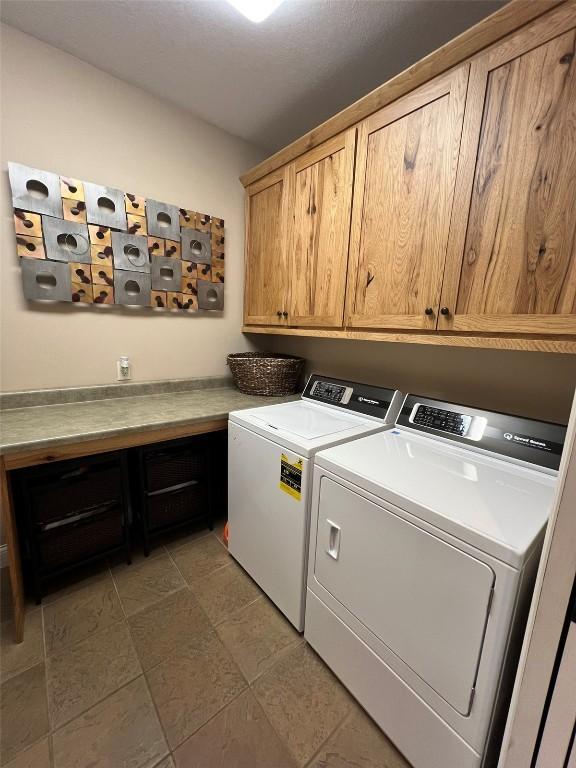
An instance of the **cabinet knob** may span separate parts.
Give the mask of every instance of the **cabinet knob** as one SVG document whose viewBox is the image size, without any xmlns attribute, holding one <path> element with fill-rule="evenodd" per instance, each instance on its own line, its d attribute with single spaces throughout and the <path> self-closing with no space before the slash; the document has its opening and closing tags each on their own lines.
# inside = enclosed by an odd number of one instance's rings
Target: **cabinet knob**
<svg viewBox="0 0 576 768">
<path fill-rule="evenodd" d="M 288 313 L 289 312 L 285 311 L 284 310 L 282 314 L 284 318 L 287 318 L 288 317 Z"/>
<path fill-rule="evenodd" d="M 444 316 L 448 316 L 450 313 L 448 307 L 442 307 L 440 311 L 440 313 Z"/>
<path fill-rule="evenodd" d="M 276 314 L 277 314 L 278 319 L 282 317 L 282 313 L 279 309 Z"/>
<path fill-rule="evenodd" d="M 434 314 L 433 309 L 432 307 L 427 307 L 425 310 L 425 314 L 428 316 L 430 316 Z"/>
</svg>

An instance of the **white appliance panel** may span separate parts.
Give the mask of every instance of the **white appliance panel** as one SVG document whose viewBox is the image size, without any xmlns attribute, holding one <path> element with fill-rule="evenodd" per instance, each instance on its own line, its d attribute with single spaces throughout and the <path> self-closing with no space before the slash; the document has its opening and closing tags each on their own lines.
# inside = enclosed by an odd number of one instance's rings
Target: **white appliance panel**
<svg viewBox="0 0 576 768">
<path fill-rule="evenodd" d="M 306 609 L 306 639 L 395 744 L 411 764 L 428 768 L 480 768 L 481 756 L 468 744 L 424 701 L 387 665 L 380 660 L 369 646 L 312 592 L 308 590 Z"/>
<path fill-rule="evenodd" d="M 462 715 L 469 714 L 495 576 L 490 567 L 420 528 L 326 477 L 321 479 L 314 572 L 317 581 L 354 615 L 425 682 Z"/>
<path fill-rule="evenodd" d="M 474 453 L 440 441 L 394 429 L 323 451 L 317 455 L 316 463 L 356 484 L 361 477 L 363 487 L 398 506 L 408 508 L 407 504 L 418 505 L 416 515 L 516 567 L 520 567 L 526 555 L 545 527 L 553 497 L 555 479 L 547 474 Z"/>
<path fill-rule="evenodd" d="M 229 426 L 229 551 L 261 587 L 298 630 L 303 630 L 305 570 L 308 547 L 309 519 L 308 509 L 309 497 L 309 460 L 290 452 L 284 447 L 230 421 Z M 303 458 L 301 500 L 298 500 L 280 489 L 280 463 L 283 452 L 292 460 Z"/>
</svg>

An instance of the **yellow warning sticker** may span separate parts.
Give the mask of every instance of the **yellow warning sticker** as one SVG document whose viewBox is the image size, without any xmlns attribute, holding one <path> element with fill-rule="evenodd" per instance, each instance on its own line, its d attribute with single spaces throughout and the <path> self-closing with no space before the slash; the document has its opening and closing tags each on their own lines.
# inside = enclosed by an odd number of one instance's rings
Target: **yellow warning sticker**
<svg viewBox="0 0 576 768">
<path fill-rule="evenodd" d="M 283 491 L 299 501 L 301 500 L 302 478 L 303 462 L 301 458 L 291 462 L 286 454 L 281 453 L 281 463 L 279 488 Z"/>
</svg>

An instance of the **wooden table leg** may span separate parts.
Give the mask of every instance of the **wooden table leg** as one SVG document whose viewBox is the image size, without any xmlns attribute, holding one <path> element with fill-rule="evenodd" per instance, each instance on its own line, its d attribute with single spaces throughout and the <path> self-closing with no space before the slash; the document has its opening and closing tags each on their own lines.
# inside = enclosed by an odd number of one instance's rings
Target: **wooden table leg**
<svg viewBox="0 0 576 768">
<path fill-rule="evenodd" d="M 8 554 L 8 563 L 12 597 L 14 609 L 15 635 L 15 640 L 18 644 L 23 641 L 24 631 L 25 610 L 24 603 L 24 595 L 17 529 L 16 524 L 9 481 L 3 458 L 0 457 L 1 514 L 2 528 Z"/>
</svg>

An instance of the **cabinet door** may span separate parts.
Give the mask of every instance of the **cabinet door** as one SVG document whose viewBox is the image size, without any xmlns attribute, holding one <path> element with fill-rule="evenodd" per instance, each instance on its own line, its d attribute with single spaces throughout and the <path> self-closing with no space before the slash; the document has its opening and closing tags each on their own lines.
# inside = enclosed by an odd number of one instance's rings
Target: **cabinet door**
<svg viewBox="0 0 576 768">
<path fill-rule="evenodd" d="M 288 313 L 288 283 L 287 238 L 288 208 L 290 204 L 290 175 L 287 167 L 270 174 L 249 187 L 246 194 L 246 224 L 245 295 L 244 316 L 246 324 L 285 324 Z"/>
<path fill-rule="evenodd" d="M 576 76 L 574 14 L 569 8 L 554 16 L 555 22 L 545 18 L 472 62 L 455 203 L 439 325 L 441 330 L 547 334 L 576 334 Z"/>
<path fill-rule="evenodd" d="M 348 324 L 357 327 L 435 329 L 445 261 L 457 166 L 469 64 L 434 80 L 380 111 L 362 123 L 359 130 L 353 208 L 347 307 Z"/>
<path fill-rule="evenodd" d="M 297 159 L 291 166 L 295 177 L 294 192 L 294 221 L 292 227 L 290 281 L 291 300 L 288 322 L 292 325 L 335 327 L 342 326 L 348 254 L 356 129 L 352 128 Z"/>
</svg>

